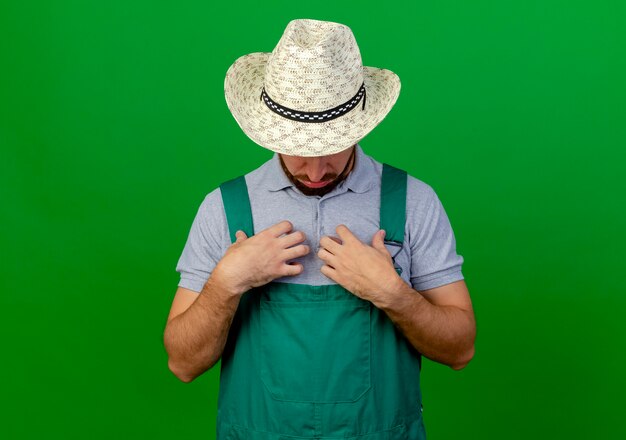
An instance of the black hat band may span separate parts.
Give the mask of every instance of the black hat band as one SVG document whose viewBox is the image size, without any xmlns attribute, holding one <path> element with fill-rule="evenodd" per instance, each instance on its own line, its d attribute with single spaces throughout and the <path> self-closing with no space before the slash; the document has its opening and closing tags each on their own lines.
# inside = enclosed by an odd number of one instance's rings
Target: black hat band
<svg viewBox="0 0 626 440">
<path fill-rule="evenodd" d="M 268 108 L 278 114 L 289 119 L 301 122 L 325 122 L 334 119 L 343 115 L 349 111 L 358 104 L 361 100 L 363 101 L 362 110 L 365 108 L 366 96 L 366 91 L 364 82 L 355 96 L 344 103 L 338 106 L 328 110 L 317 112 L 307 112 L 295 110 L 282 106 L 271 99 L 267 94 L 263 87 L 261 94 L 260 99 L 264 101 Z"/>
</svg>

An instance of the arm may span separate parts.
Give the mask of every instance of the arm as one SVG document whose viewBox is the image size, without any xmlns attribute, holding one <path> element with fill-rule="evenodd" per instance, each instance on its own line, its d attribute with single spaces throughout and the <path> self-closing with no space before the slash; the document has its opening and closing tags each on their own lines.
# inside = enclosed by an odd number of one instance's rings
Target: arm
<svg viewBox="0 0 626 440">
<path fill-rule="evenodd" d="M 397 282 L 392 285 L 387 294 L 383 296 L 384 302 L 374 303 L 377 307 L 384 311 L 417 350 L 430 359 L 447 365 L 456 370 L 464 368 L 473 357 L 476 330 L 475 319 L 465 280 L 461 280 L 438 287 L 419 292 L 410 287 L 405 281 L 397 276 Z"/>
<path fill-rule="evenodd" d="M 243 231 L 236 231 L 236 241 L 228 249 L 211 273 L 199 295 L 193 291 L 179 287 L 170 311 L 164 334 L 164 343 L 168 356 L 168 365 L 171 371 L 184 382 L 189 382 L 217 363 L 223 352 L 233 318 L 239 305 L 241 296 L 252 288 L 264 285 L 278 277 L 299 275 L 303 268 L 301 264 L 292 264 L 288 261 L 307 254 L 309 250 L 308 245 L 296 245 L 307 238 L 299 231 L 290 232 L 293 226 L 289 221 L 283 221 L 264 230 L 249 239 Z"/>
<path fill-rule="evenodd" d="M 168 356 L 168 367 L 178 378 L 185 382 L 190 382 L 217 363 L 224 349 L 231 323 L 239 303 L 241 294 L 226 287 L 219 278 L 219 274 L 216 267 L 200 293 L 179 287 L 174 299 L 164 334 L 164 343 Z"/>
<path fill-rule="evenodd" d="M 344 225 L 339 225 L 336 230 L 341 240 L 328 236 L 321 237 L 318 255 L 326 264 L 320 269 L 322 273 L 360 298 L 370 301 L 378 308 L 383 310 L 419 352 L 432 359 L 448 365 L 457 370 L 463 368 L 471 359 L 474 353 L 475 323 L 469 294 L 464 279 L 438 287 L 419 292 L 410 287 L 395 271 L 392 259 L 384 244 L 382 230 L 377 231 L 372 240 L 372 246 L 365 245 Z"/>
</svg>

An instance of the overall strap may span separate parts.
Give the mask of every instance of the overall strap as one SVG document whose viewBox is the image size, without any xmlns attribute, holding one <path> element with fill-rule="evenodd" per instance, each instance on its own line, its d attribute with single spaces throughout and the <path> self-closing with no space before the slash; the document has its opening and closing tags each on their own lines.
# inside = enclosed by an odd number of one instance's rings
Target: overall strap
<svg viewBox="0 0 626 440">
<path fill-rule="evenodd" d="M 391 254 L 395 265 L 395 257 L 400 251 L 403 245 L 406 217 L 407 172 L 387 164 L 383 162 L 380 201 L 380 228 L 386 231 L 384 240 L 385 244 L 396 246 L 398 250 Z M 396 265 L 396 271 L 401 275 L 402 269 Z"/>
<path fill-rule="evenodd" d="M 248 191 L 244 175 L 243 175 L 220 184 L 220 189 L 226 215 L 231 241 L 233 244 L 236 240 L 235 234 L 238 230 L 242 230 L 249 237 L 254 236 L 254 231 L 253 220 Z"/>
<path fill-rule="evenodd" d="M 402 247 L 404 239 L 406 216 L 407 172 L 385 163 L 383 163 L 380 202 L 380 228 L 386 230 L 385 241 Z"/>
<path fill-rule="evenodd" d="M 400 251 L 403 245 L 406 216 L 406 199 L 408 179 L 406 171 L 394 167 L 383 162 L 383 168 L 381 185 L 380 216 L 380 228 L 386 231 L 384 242 L 390 245 L 398 246 L 398 250 L 392 255 L 397 274 L 401 275 L 402 269 L 395 264 L 395 257 Z M 417 352 L 419 369 L 421 370 L 422 366 L 422 356 L 420 352 Z"/>
</svg>

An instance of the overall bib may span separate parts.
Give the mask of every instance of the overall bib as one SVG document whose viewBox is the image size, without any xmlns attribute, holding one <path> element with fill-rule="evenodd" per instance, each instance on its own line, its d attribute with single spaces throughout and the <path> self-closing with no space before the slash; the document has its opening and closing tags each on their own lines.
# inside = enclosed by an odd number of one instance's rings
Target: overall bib
<svg viewBox="0 0 626 440">
<path fill-rule="evenodd" d="M 221 360 L 217 423 L 217 440 L 292 440 L 303 439 L 422 440 L 426 438 L 422 417 L 420 381 L 421 355 L 408 341 L 383 311 L 337 284 L 319 285 L 271 282 L 244 293 L 234 316 Z M 381 190 L 380 227 L 386 231 L 385 243 L 402 246 L 404 236 L 407 175 L 404 171 L 383 163 Z M 250 237 L 254 234 L 249 195 L 243 175 L 220 185 L 231 241 L 236 242 L 235 231 L 242 230 Z"/>
</svg>

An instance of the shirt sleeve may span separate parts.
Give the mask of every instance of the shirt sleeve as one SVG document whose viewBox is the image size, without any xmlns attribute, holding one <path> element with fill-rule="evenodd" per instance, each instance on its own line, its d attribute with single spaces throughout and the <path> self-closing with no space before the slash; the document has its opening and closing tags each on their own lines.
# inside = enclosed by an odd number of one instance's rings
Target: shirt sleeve
<svg viewBox="0 0 626 440">
<path fill-rule="evenodd" d="M 180 275 L 178 286 L 200 293 L 212 271 L 222 257 L 227 247 L 224 242 L 228 235 L 227 224 L 219 187 L 206 196 L 199 208 L 194 219 L 181 255 L 176 266 L 176 270 Z"/>
<path fill-rule="evenodd" d="M 416 238 L 411 244 L 411 284 L 416 291 L 425 290 L 441 286 L 456 281 L 464 279 L 462 272 L 463 257 L 456 252 L 456 240 L 450 222 L 442 204 L 436 193 L 432 188 L 428 187 L 424 213 L 420 226 L 415 233 Z"/>
</svg>

